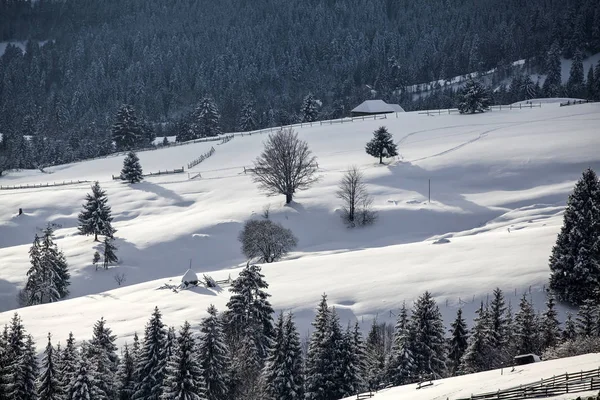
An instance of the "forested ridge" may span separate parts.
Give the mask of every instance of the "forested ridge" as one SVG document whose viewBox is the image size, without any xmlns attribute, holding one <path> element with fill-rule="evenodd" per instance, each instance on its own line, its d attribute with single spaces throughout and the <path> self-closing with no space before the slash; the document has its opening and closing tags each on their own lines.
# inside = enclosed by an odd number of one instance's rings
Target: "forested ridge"
<svg viewBox="0 0 600 400">
<path fill-rule="evenodd" d="M 498 67 L 504 70 L 514 60 L 528 58 L 543 64 L 551 44 L 557 42 L 564 57 L 571 58 L 577 49 L 590 53 L 600 50 L 600 2 L 596 0 L 541 0 L 536 2 L 477 0 L 432 0 L 425 3 L 405 0 L 310 0 L 302 2 L 283 0 L 162 1 L 154 0 L 76 0 L 54 1 L 0 0 L 0 41 L 29 40 L 25 53 L 15 46 L 8 46 L 0 61 L 0 133 L 14 138 L 12 148 L 25 147 L 20 136 L 37 137 L 51 153 L 51 163 L 66 162 L 111 152 L 110 128 L 122 103 L 134 106 L 138 118 L 159 133 L 178 135 L 179 121 L 187 119 L 201 98 L 212 98 L 220 113 L 221 131 L 238 130 L 243 108 L 251 103 L 256 127 L 280 125 L 298 121 L 303 99 L 310 94 L 320 101 L 319 118 L 341 117 L 376 91 L 378 97 L 413 109 L 426 104 L 413 102 L 402 90 L 403 86 Z M 13 167 L 31 167 L 31 163 L 13 163 Z"/>
</svg>

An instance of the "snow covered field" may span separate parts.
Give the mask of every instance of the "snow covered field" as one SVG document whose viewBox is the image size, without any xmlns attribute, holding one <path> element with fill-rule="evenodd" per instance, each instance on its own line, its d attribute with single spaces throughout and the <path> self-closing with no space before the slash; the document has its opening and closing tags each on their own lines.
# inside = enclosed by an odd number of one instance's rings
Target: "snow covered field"
<svg viewBox="0 0 600 400">
<path fill-rule="evenodd" d="M 405 299 L 409 303 L 426 290 L 432 291 L 447 322 L 462 304 L 468 317 L 496 286 L 503 288 L 514 306 L 524 291 L 530 291 L 536 306 L 543 306 L 543 289 L 549 274 L 547 259 L 562 221 L 561 214 L 569 192 L 585 167 L 600 170 L 600 104 L 560 107 L 556 104 L 544 104 L 541 108 L 494 112 L 478 115 L 429 116 L 408 112 L 383 120 L 308 127 L 297 130 L 318 158 L 321 180 L 309 190 L 299 193 L 291 206 L 284 206 L 284 197 L 264 197 L 243 171 L 260 152 L 266 135 L 244 135 L 222 145 L 210 142 L 138 153 L 145 172 L 179 168 L 215 146 L 215 154 L 189 171 L 191 176 L 201 172 L 202 178 L 188 180 L 188 173 L 151 177 L 133 186 L 110 179 L 121 170 L 122 156 L 52 167 L 45 174 L 38 171 L 14 172 L 0 179 L 1 184 L 16 185 L 71 180 L 99 180 L 112 205 L 120 265 L 114 269 L 96 271 L 91 262 L 95 247 L 92 237 L 77 236 L 77 215 L 90 184 L 38 189 L 0 190 L 0 312 L 0 326 L 9 320 L 17 306 L 15 296 L 24 283 L 29 266 L 28 251 L 36 231 L 49 223 L 59 224 L 56 241 L 67 257 L 72 275 L 70 300 L 17 310 L 40 347 L 48 331 L 63 341 L 71 330 L 79 340 L 90 337 L 92 324 L 103 315 L 122 345 L 137 331 L 141 332 L 155 304 L 162 310 L 166 323 L 179 326 L 186 319 L 196 326 L 211 302 L 222 310 L 228 298 L 227 290 L 196 289 L 178 292 L 156 289 L 168 282 L 177 283 L 191 262 L 194 271 L 222 279 L 235 276 L 245 261 L 236 238 L 245 220 L 259 217 L 269 205 L 271 218 L 291 229 L 299 239 L 299 247 L 283 261 L 263 266 L 275 309 L 294 310 L 301 333 L 305 336 L 321 293 L 326 292 L 344 321 L 356 318 L 367 327 L 375 317 L 387 321 Z M 339 216 L 340 203 L 334 192 L 344 170 L 352 163 L 363 169 L 380 220 L 373 226 L 359 229 L 346 229 Z M 382 167 L 364 152 L 364 146 L 379 125 L 386 125 L 399 145 L 401 156 Z M 126 274 L 124 287 L 117 288 L 114 273 Z M 431 244 L 439 238 L 450 239 L 448 244 Z M 431 183 L 431 203 L 427 202 L 429 179 Z M 21 207 L 26 215 L 16 216 Z"/>
<path fill-rule="evenodd" d="M 510 369 L 488 371 L 435 381 L 433 385 L 416 390 L 417 383 L 384 390 L 376 394 L 372 399 L 377 400 L 409 399 L 414 400 L 440 400 L 462 398 L 467 398 L 472 394 L 486 393 L 527 384 L 558 375 L 580 371 L 587 371 L 597 369 L 600 365 L 600 354 L 596 353 L 581 356 L 549 361 L 521 366 L 517 366 L 512 373 Z M 571 400 L 580 396 L 597 394 L 597 392 L 584 392 L 548 398 L 550 400 Z M 357 398 L 355 396 L 347 399 Z"/>
</svg>

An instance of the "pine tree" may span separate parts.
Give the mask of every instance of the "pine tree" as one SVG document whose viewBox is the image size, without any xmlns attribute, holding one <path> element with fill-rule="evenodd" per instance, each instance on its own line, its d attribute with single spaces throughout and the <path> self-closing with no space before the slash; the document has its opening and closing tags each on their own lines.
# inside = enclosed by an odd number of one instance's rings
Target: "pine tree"
<svg viewBox="0 0 600 400">
<path fill-rule="evenodd" d="M 135 367 L 134 358 L 127 344 L 126 344 L 124 348 L 115 379 L 117 388 L 117 400 L 132 400 L 135 386 Z"/>
<path fill-rule="evenodd" d="M 327 389 L 328 383 L 334 375 L 335 371 L 330 367 L 333 365 L 331 358 L 331 353 L 327 346 L 327 342 L 329 335 L 331 315 L 331 311 L 328 307 L 326 294 L 322 298 L 318 306 L 317 311 L 313 325 L 314 329 L 310 341 L 306 360 L 305 379 L 306 377 L 305 394 L 305 400 L 330 400 L 335 398 L 335 393 L 332 393 Z"/>
<path fill-rule="evenodd" d="M 125 180 L 131 183 L 137 183 L 143 180 L 143 175 L 142 168 L 136 153 L 132 151 L 130 151 L 124 160 L 123 167 L 121 174 L 121 179 Z"/>
<path fill-rule="evenodd" d="M 9 375 L 9 367 L 11 363 L 12 358 L 9 358 L 8 337 L 8 325 L 5 325 L 2 334 L 0 334 L 0 399 L 8 399 L 7 389 L 6 385 L 9 383 L 7 378 Z"/>
<path fill-rule="evenodd" d="M 595 98 L 595 94 L 596 78 L 594 74 L 594 69 L 593 65 L 591 65 L 588 71 L 586 82 L 586 93 L 585 98 L 588 100 L 594 100 Z"/>
<path fill-rule="evenodd" d="M 39 236 L 36 233 L 32 246 L 29 251 L 29 254 L 31 266 L 27 273 L 27 282 L 24 289 L 25 299 L 25 305 L 30 305 L 41 304 L 42 290 L 44 283 L 44 268 L 42 264 L 41 244 Z"/>
<path fill-rule="evenodd" d="M 432 297 L 430 293 L 426 291 L 423 295 L 418 298 L 415 304 L 412 316 L 411 317 L 412 325 L 415 331 L 415 346 L 414 353 L 416 369 L 416 373 L 423 376 L 431 374 L 435 377 L 440 377 L 445 368 L 445 351 L 444 326 L 439 308 Z"/>
<path fill-rule="evenodd" d="M 89 344 L 89 352 L 86 357 L 90 363 L 96 377 L 94 384 L 99 393 L 103 393 L 108 399 L 113 399 L 116 393 L 115 380 L 115 376 L 118 366 L 118 357 L 116 353 L 117 348 L 115 344 L 116 336 L 112 334 L 112 330 L 105 325 L 105 320 L 102 318 L 95 323 L 93 330 L 93 337 Z"/>
<path fill-rule="evenodd" d="M 586 299 L 580 307 L 576 318 L 577 336 L 582 337 L 590 337 L 598 335 L 597 329 L 597 325 L 599 316 L 597 307 L 593 299 Z"/>
<path fill-rule="evenodd" d="M 242 335 L 237 343 L 232 343 L 232 356 L 230 372 L 230 380 L 229 385 L 230 397 L 242 399 L 262 399 L 259 379 L 263 361 L 260 357 L 255 338 L 259 334 L 256 332 L 259 328 L 255 325 L 250 325 L 246 330 L 244 335 Z"/>
<path fill-rule="evenodd" d="M 103 263 L 104 269 L 108 269 L 109 264 L 119 262 L 115 252 L 117 248 L 113 243 L 113 239 L 109 237 L 105 237 L 104 241 L 103 258 Z"/>
<path fill-rule="evenodd" d="M 95 267 L 96 271 L 98 270 L 98 264 L 101 259 L 100 254 L 99 255 L 98 251 L 95 251 L 92 262 Z"/>
<path fill-rule="evenodd" d="M 207 310 L 208 316 L 201 321 L 200 328 L 201 334 L 198 351 L 198 356 L 201 361 L 201 366 L 206 386 L 206 398 L 209 400 L 227 400 L 228 364 L 228 350 L 226 346 L 225 341 L 222 324 L 217 315 L 217 310 L 212 304 Z"/>
<path fill-rule="evenodd" d="M 496 368 L 509 363 L 513 359 L 508 348 L 509 338 L 509 327 L 507 315 L 507 309 L 504 298 L 504 294 L 500 288 L 496 288 L 493 292 L 493 298 L 490 304 L 489 309 L 491 344 L 494 354 L 492 368 Z"/>
<path fill-rule="evenodd" d="M 389 380 L 395 385 L 402 385 L 412 382 L 415 378 L 415 363 L 413 351 L 414 349 L 414 331 L 410 325 L 409 314 L 405 303 L 402 304 L 394 330 L 394 341 L 392 347 L 391 357 L 388 368 L 388 372 Z"/>
<path fill-rule="evenodd" d="M 30 334 L 29 335 L 21 350 L 18 358 L 13 358 L 13 362 L 10 369 L 10 378 L 7 390 L 9 399 L 30 400 L 35 400 L 39 397 L 37 395 L 36 380 L 38 373 L 38 368 L 34 342 Z"/>
<path fill-rule="evenodd" d="M 132 106 L 124 104 L 118 109 L 115 122 L 112 127 L 112 137 L 115 142 L 118 151 L 131 150 L 135 148 L 138 144 L 144 140 L 142 131 L 137 119 L 134 108 Z"/>
<path fill-rule="evenodd" d="M 520 304 L 520 308 L 515 317 L 515 340 L 516 350 L 518 354 L 538 353 L 538 346 L 536 338 L 538 330 L 538 326 L 536 326 L 536 317 L 531 303 L 527 299 L 526 294 L 523 294 Z"/>
<path fill-rule="evenodd" d="M 594 289 L 600 285 L 600 183 L 594 171 L 588 168 L 576 185 L 573 192 L 569 197 L 564 215 L 564 221 L 550 258 L 550 267 L 551 271 L 550 286 L 560 300 L 578 305 L 582 304 L 584 300 L 592 297 Z"/>
<path fill-rule="evenodd" d="M 383 325 L 378 324 L 376 318 L 374 320 L 366 340 L 366 358 L 367 374 L 366 378 L 367 384 L 370 390 L 378 390 L 384 382 L 385 362 L 385 353 L 383 331 Z"/>
<path fill-rule="evenodd" d="M 195 138 L 202 137 L 209 137 L 221 135 L 220 122 L 220 115 L 215 103 L 211 98 L 205 97 L 200 101 L 193 114 L 192 130 L 195 132 L 194 136 Z"/>
<path fill-rule="evenodd" d="M 374 137 L 371 141 L 367 143 L 366 148 L 366 153 L 374 157 L 379 158 L 379 163 L 383 165 L 383 157 L 393 157 L 398 155 L 397 150 L 397 145 L 393 141 L 392 135 L 388 132 L 387 128 L 382 126 L 373 133 Z"/>
<path fill-rule="evenodd" d="M 83 235 L 94 235 L 94 240 L 98 242 L 98 234 L 112 238 L 115 231 L 111 223 L 113 219 L 111 215 L 111 208 L 107 204 L 106 192 L 101 189 L 98 180 L 92 186 L 92 194 L 86 194 L 86 204 L 83 205 L 84 209 L 78 216 L 79 224 L 79 232 Z"/>
<path fill-rule="evenodd" d="M 93 386 L 93 381 L 90 375 L 87 364 L 83 358 L 79 365 L 77 375 L 71 384 L 69 392 L 69 400 L 93 400 L 96 393 Z"/>
<path fill-rule="evenodd" d="M 477 312 L 477 316 L 474 320 L 474 324 L 468 341 L 468 345 L 461 360 L 460 373 L 473 373 L 488 370 L 493 366 L 495 357 L 493 343 L 493 335 L 491 329 L 492 328 L 490 310 L 482 304 Z"/>
<path fill-rule="evenodd" d="M 195 340 L 192 336 L 190 324 L 186 321 L 182 327 L 177 338 L 173 354 L 166 367 L 161 400 L 206 400 L 205 392 L 206 390 L 203 374 L 200 364 L 195 354 L 196 346 Z"/>
<path fill-rule="evenodd" d="M 583 56 L 580 50 L 576 50 L 573 58 L 570 71 L 570 75 L 567 84 L 567 88 L 569 96 L 578 98 L 582 97 L 583 93 L 584 85 L 584 79 Z"/>
<path fill-rule="evenodd" d="M 331 377 L 326 381 L 325 392 L 330 394 L 330 398 L 337 399 L 345 397 L 344 372 L 344 338 L 338 315 L 334 307 L 331 311 L 330 323 L 329 330 L 325 346 L 328 350 L 330 361 L 329 365 L 331 373 Z M 382 369 L 382 379 L 384 369 L 385 365 Z"/>
<path fill-rule="evenodd" d="M 166 362 L 165 350 L 166 338 L 167 333 L 159 309 L 156 307 L 145 329 L 145 336 L 136 367 L 136 376 L 140 379 L 137 384 L 133 399 L 138 400 L 159 400 L 162 394 L 163 381 Z"/>
<path fill-rule="evenodd" d="M 254 338 L 260 359 L 264 360 L 267 354 L 269 343 L 273 334 L 273 324 L 272 315 L 274 311 L 268 299 L 271 296 L 265 290 L 268 286 L 261 271 L 261 267 L 257 265 L 252 265 L 248 264 L 240 273 L 238 278 L 233 281 L 230 291 L 232 294 L 227 305 L 228 310 L 225 313 L 225 317 L 228 324 L 228 329 L 234 339 L 246 335 L 249 331 L 256 335 Z"/>
<path fill-rule="evenodd" d="M 472 114 L 479 112 L 486 112 L 491 104 L 490 95 L 488 89 L 479 82 L 472 79 L 469 79 L 466 83 L 464 88 L 460 92 L 458 99 L 458 108 L 460 113 L 463 114 L 467 113 Z"/>
<path fill-rule="evenodd" d="M 165 356 L 168 362 L 170 360 L 174 353 L 177 340 L 175 329 L 172 325 L 171 327 L 168 327 L 167 334 L 167 338 L 165 348 Z"/>
<path fill-rule="evenodd" d="M 594 100 L 600 100 L 600 60 L 599 60 L 594 70 L 594 75 L 595 79 L 594 86 Z"/>
<path fill-rule="evenodd" d="M 362 337 L 357 321 L 353 330 L 349 322 L 343 338 L 342 346 L 341 369 L 342 391 L 343 397 L 348 397 L 360 393 L 365 386 L 363 376 L 365 369 L 364 361 L 365 353 L 364 346 L 362 342 Z"/>
<path fill-rule="evenodd" d="M 546 63 L 546 71 L 547 75 L 543 87 L 544 94 L 548 97 L 559 97 L 562 87 L 560 56 L 560 48 L 557 42 L 554 42 L 547 54 Z"/>
<path fill-rule="evenodd" d="M 451 336 L 450 340 L 448 357 L 450 364 L 450 370 L 452 375 L 455 375 L 461 366 L 461 360 L 468 346 L 468 331 L 466 323 L 462 315 L 462 309 L 458 308 L 456 318 L 452 324 L 450 330 Z"/>
<path fill-rule="evenodd" d="M 257 129 L 256 115 L 256 111 L 255 111 L 253 102 L 247 102 L 242 109 L 239 123 L 239 127 L 240 131 L 245 132 L 252 131 Z"/>
<path fill-rule="evenodd" d="M 549 294 L 546 304 L 546 310 L 542 317 L 541 330 L 542 328 L 541 337 L 541 348 L 544 350 L 555 346 L 559 343 L 561 335 L 560 326 L 558 319 L 558 314 L 555 308 L 555 302 L 553 296 Z"/>
<path fill-rule="evenodd" d="M 71 331 L 70 333 L 64 349 L 61 354 L 61 358 L 60 362 L 61 368 L 60 372 L 61 382 L 61 389 L 63 393 L 70 393 L 70 389 L 74 383 L 80 371 L 79 370 L 80 358 L 75 345 L 75 339 Z"/>
<path fill-rule="evenodd" d="M 310 92 L 304 99 L 301 107 L 300 114 L 302 118 L 302 122 L 312 122 L 317 120 L 318 116 L 318 104 L 313 95 Z"/>
<path fill-rule="evenodd" d="M 302 369 L 303 363 L 299 336 L 294 323 L 292 314 L 290 313 L 285 316 L 281 312 L 275 326 L 274 341 L 265 364 L 263 375 L 263 379 L 266 384 L 266 392 L 268 400 L 298 400 L 303 399 L 303 373 Z"/>
<path fill-rule="evenodd" d="M 51 335 L 48 333 L 48 342 L 44 354 L 42 365 L 42 373 L 39 380 L 37 391 L 39 395 L 39 400 L 63 400 L 63 395 L 59 369 L 57 367 L 57 361 L 55 352 L 51 342 Z"/>
<path fill-rule="evenodd" d="M 577 328 L 575 322 L 571 313 L 567 312 L 564 325 L 564 329 L 562 333 L 562 337 L 563 341 L 574 340 L 577 336 Z"/>
</svg>

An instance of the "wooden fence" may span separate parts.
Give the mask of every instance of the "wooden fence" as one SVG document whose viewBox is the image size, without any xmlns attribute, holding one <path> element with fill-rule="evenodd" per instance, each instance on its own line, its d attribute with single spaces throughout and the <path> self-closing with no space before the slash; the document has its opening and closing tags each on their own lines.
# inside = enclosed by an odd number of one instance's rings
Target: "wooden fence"
<svg viewBox="0 0 600 400">
<path fill-rule="evenodd" d="M 572 101 L 568 100 L 570 101 L 560 103 L 560 107 L 574 105 L 590 103 L 592 103 L 595 101 L 591 100 L 574 100 Z"/>
<path fill-rule="evenodd" d="M 497 391 L 474 395 L 467 398 L 456 399 L 459 400 L 517 400 L 541 397 L 551 397 L 565 394 L 582 392 L 600 390 L 600 367 L 598 369 L 573 373 L 568 373 L 550 378 L 541 380 L 537 382 Z"/>
<path fill-rule="evenodd" d="M 496 111 L 507 110 L 526 109 L 537 108 L 541 108 L 541 103 L 533 104 L 535 103 L 526 103 L 528 104 L 508 105 L 498 105 L 490 106 L 488 110 L 491 111 L 498 110 Z M 451 109 L 427 110 L 419 112 L 418 114 L 431 115 L 439 115 L 444 114 L 459 113 L 459 111 L 456 107 Z"/>
<path fill-rule="evenodd" d="M 206 153 L 202 155 L 198 158 L 189 163 L 188 164 L 187 166 L 188 170 L 199 164 L 209 157 L 213 155 L 215 151 L 214 147 L 210 147 L 212 148 Z"/>
<path fill-rule="evenodd" d="M 4 186 L 0 185 L 0 190 L 14 190 L 18 189 L 39 188 L 50 187 L 70 185 L 85 183 L 91 182 L 87 180 L 78 180 L 76 181 L 69 181 L 57 182 L 41 184 L 32 184 L 8 186 Z"/>
<path fill-rule="evenodd" d="M 183 173 L 184 171 L 184 166 L 179 169 L 169 170 L 154 172 L 147 173 L 142 175 L 144 177 L 156 176 L 161 175 L 172 174 Z M 124 180 L 124 178 L 120 174 L 116 176 L 112 174 L 112 179 L 115 180 Z"/>
</svg>

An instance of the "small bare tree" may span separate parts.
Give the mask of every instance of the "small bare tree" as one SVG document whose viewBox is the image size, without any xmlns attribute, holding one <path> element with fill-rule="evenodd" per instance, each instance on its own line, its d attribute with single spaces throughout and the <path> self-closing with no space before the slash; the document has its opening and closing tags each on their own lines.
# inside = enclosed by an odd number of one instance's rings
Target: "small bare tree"
<svg viewBox="0 0 600 400">
<path fill-rule="evenodd" d="M 362 172 L 355 166 L 351 166 L 345 173 L 340 182 L 336 194 L 344 203 L 342 217 L 344 221 L 353 227 L 357 225 L 365 225 L 373 223 L 376 218 L 376 214 L 372 209 L 372 200 L 368 193 Z"/>
<path fill-rule="evenodd" d="M 297 245 L 297 239 L 293 234 L 291 230 L 287 229 L 282 226 L 267 219 L 261 220 L 250 220 L 245 223 L 244 228 L 239 235 L 239 240 L 242 244 L 242 251 L 244 255 L 250 259 L 258 257 L 260 262 L 270 263 L 276 261 L 286 254 Z"/>
<path fill-rule="evenodd" d="M 286 196 L 286 205 L 293 201 L 293 196 L 297 191 L 307 189 L 318 179 L 315 175 L 318 169 L 316 160 L 305 141 L 300 140 L 292 128 L 285 128 L 272 135 L 267 139 L 263 153 L 257 158 L 251 171 L 254 182 L 258 183 L 259 187 L 270 195 L 282 194 Z"/>
<path fill-rule="evenodd" d="M 126 277 L 125 273 L 117 273 L 114 275 L 114 279 L 118 285 L 119 286 L 126 281 Z"/>
</svg>

